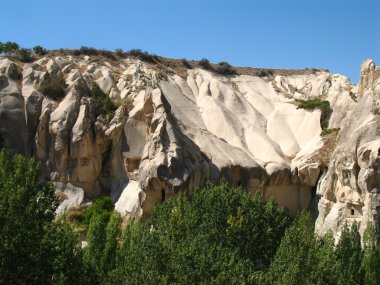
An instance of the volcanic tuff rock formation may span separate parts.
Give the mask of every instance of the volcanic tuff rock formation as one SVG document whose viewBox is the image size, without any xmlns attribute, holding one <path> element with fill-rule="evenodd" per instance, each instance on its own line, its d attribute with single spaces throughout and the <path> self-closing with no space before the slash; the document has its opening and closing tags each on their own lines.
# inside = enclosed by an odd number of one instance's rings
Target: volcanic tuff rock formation
<svg viewBox="0 0 380 285">
<path fill-rule="evenodd" d="M 329 230 L 339 235 L 341 227 L 345 222 L 351 223 L 355 221 L 360 223 L 362 232 L 364 231 L 369 221 L 373 221 L 379 231 L 379 217 L 378 213 L 380 202 L 380 162 L 380 68 L 376 68 L 373 61 L 367 60 L 361 65 L 361 77 L 357 97 L 357 102 L 350 110 L 346 119 L 342 121 L 338 142 L 330 161 L 328 168 L 319 181 L 317 195 L 321 197 L 318 204 L 319 214 L 316 223 L 316 230 L 322 234 Z"/>
<path fill-rule="evenodd" d="M 337 235 L 344 221 L 356 220 L 362 222 L 362 227 L 377 214 L 375 202 L 379 181 L 380 123 L 379 119 L 380 99 L 380 71 L 371 60 L 362 64 L 360 85 L 354 86 L 346 77 L 320 70 L 266 74 L 262 77 L 245 74 L 225 76 L 198 68 L 187 70 L 187 75 L 180 77 L 175 71 L 162 77 L 154 64 L 130 58 L 113 61 L 85 56 L 57 56 L 47 55 L 32 63 L 23 65 L 4 58 L 0 59 L 0 145 L 12 151 L 38 158 L 42 162 L 45 179 L 55 182 L 58 190 L 66 199 L 60 208 L 61 213 L 71 206 L 80 204 L 101 194 L 111 194 L 118 211 L 125 215 L 138 216 L 149 213 L 153 205 L 180 191 L 192 192 L 210 180 L 217 183 L 223 176 L 233 184 L 253 193 L 260 192 L 267 198 L 274 197 L 280 205 L 288 207 L 293 214 L 300 210 L 314 207 L 317 213 L 316 230 L 322 234 L 331 228 Z M 112 117 L 103 114 L 95 116 L 90 89 L 95 82 L 115 103 L 131 98 L 135 106 L 129 111 L 122 103 Z M 334 133 L 321 138 L 320 109 L 306 110 L 297 107 L 297 99 L 316 99 L 329 100 L 332 110 L 328 128 L 341 128 L 336 141 Z M 55 76 L 63 76 L 68 86 L 62 99 L 54 100 L 38 91 L 41 83 Z"/>
</svg>

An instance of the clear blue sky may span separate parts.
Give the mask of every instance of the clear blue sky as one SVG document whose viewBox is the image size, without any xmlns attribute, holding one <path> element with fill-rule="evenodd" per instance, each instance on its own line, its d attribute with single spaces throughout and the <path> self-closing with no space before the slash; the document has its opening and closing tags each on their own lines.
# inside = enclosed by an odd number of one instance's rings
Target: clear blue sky
<svg viewBox="0 0 380 285">
<path fill-rule="evenodd" d="M 302 68 L 311 67 L 326 68 L 333 72 L 344 74 L 354 82 L 358 81 L 360 64 L 364 59 L 372 58 L 380 64 L 380 0 L 280 0 L 276 1 L 262 0 L 258 1 L 228 0 L 190 0 L 140 0 L 130 1 L 47 0 L 3 0 L 0 5 L 2 25 L 0 32 L 0 41 L 15 41 L 25 47 L 32 47 L 38 44 L 50 49 L 67 48 L 78 48 L 83 45 L 112 50 L 116 48 L 130 49 L 137 48 L 166 57 L 195 59 L 208 58 L 211 62 L 227 61 L 233 65 L 275 68 Z"/>
</svg>

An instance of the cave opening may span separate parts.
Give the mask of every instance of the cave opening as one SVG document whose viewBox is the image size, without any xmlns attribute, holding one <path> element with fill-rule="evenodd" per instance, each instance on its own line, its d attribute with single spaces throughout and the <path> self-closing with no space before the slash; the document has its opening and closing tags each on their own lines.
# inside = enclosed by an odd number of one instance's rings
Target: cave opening
<svg viewBox="0 0 380 285">
<path fill-rule="evenodd" d="M 161 201 L 164 202 L 165 200 L 165 198 L 166 194 L 165 189 L 161 189 Z"/>
</svg>

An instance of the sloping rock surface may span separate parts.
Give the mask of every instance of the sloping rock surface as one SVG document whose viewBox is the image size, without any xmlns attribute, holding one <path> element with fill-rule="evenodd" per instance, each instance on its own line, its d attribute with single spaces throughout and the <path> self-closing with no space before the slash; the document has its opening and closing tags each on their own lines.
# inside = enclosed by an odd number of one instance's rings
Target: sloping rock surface
<svg viewBox="0 0 380 285">
<path fill-rule="evenodd" d="M 358 86 L 352 85 L 346 77 L 320 70 L 302 73 L 258 76 L 246 75 L 223 76 L 203 69 L 189 69 L 186 76 L 173 74 L 159 76 L 154 65 L 130 58 L 110 62 L 89 57 L 55 56 L 48 55 L 32 63 L 23 65 L 0 57 L 0 144 L 11 151 L 37 157 L 42 162 L 45 179 L 53 181 L 68 198 L 60 207 L 60 212 L 103 194 L 111 195 L 116 204 L 116 208 L 121 214 L 138 217 L 149 213 L 154 205 L 181 191 L 191 192 L 210 181 L 217 183 L 223 176 L 233 185 L 242 187 L 251 193 L 259 192 L 267 198 L 275 197 L 280 206 L 287 206 L 292 214 L 318 203 L 317 231 L 323 233 L 332 228 L 337 235 L 343 222 L 354 220 L 362 221 L 363 228 L 373 216 L 370 200 L 379 187 L 379 145 L 380 71 L 371 60 L 364 62 L 361 69 L 361 80 Z M 341 128 L 337 140 L 321 136 L 321 109 L 309 110 L 298 108 L 298 100 L 318 99 L 329 101 L 332 110 L 328 128 Z M 94 84 L 98 85 L 118 108 L 113 114 L 96 113 L 91 89 Z M 55 76 L 63 77 L 67 86 L 64 97 L 57 99 L 39 91 L 42 83 Z M 133 101 L 133 108 L 127 108 L 125 101 Z M 321 159 L 322 152 L 326 160 Z"/>
</svg>

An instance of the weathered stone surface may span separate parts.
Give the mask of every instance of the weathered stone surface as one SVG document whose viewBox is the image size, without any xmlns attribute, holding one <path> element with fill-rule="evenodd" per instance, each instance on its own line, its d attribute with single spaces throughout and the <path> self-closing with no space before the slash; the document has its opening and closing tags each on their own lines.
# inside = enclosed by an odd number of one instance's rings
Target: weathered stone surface
<svg viewBox="0 0 380 285">
<path fill-rule="evenodd" d="M 0 75 L 5 75 L 9 77 L 10 79 L 15 80 L 22 80 L 22 74 L 21 70 L 17 65 L 17 64 L 6 58 L 2 59 L 0 59 Z"/>
<path fill-rule="evenodd" d="M 373 189 L 379 189 L 380 181 L 380 117 L 378 113 L 378 107 L 380 95 L 380 69 L 375 67 L 373 61 L 365 61 L 362 65 L 361 70 L 360 91 L 358 103 L 343 122 L 336 148 L 332 156 L 327 172 L 319 186 L 317 194 L 321 197 L 319 204 L 319 214 L 316 224 L 316 230 L 322 234 L 329 230 L 333 230 L 334 234 L 339 235 L 343 223 L 347 222 L 351 223 L 355 221 L 359 223 L 361 232 L 365 230 L 367 223 L 373 219 L 371 211 L 371 193 Z"/>
<path fill-rule="evenodd" d="M 346 77 L 321 71 L 295 75 L 278 75 L 263 78 L 255 76 L 241 75 L 226 77 L 201 69 L 187 70 L 187 76 L 174 74 L 158 78 L 157 71 L 141 61 L 129 58 L 114 62 L 94 60 L 90 57 L 61 56 L 57 57 L 44 57 L 35 62 L 20 67 L 9 59 L 0 58 L 0 144 L 13 151 L 35 156 L 42 162 L 44 178 L 55 182 L 59 190 L 70 197 L 60 206 L 60 211 L 84 202 L 84 197 L 91 199 L 101 194 L 110 194 L 120 213 L 135 217 L 149 213 L 154 205 L 181 191 L 192 192 L 210 180 L 217 183 L 224 176 L 233 186 L 240 186 L 252 193 L 259 192 L 269 199 L 273 196 L 280 205 L 288 207 L 293 214 L 308 208 L 316 187 L 319 213 L 316 223 L 317 232 L 324 233 L 331 228 L 338 236 L 342 224 L 346 221 L 360 220 L 363 229 L 371 218 L 371 191 L 375 188 L 379 189 L 379 145 L 380 71 L 370 59 L 361 66 L 361 80 L 358 86 L 352 85 Z M 326 145 L 329 140 L 321 137 L 320 110 L 309 111 L 297 108 L 297 99 L 313 99 L 328 100 L 333 111 L 329 121 L 329 128 L 341 128 L 336 144 Z M 95 82 L 119 107 L 112 118 L 95 113 L 90 89 Z M 63 75 L 68 86 L 62 99 L 54 101 L 38 91 L 39 84 L 53 75 Z M 320 157 L 322 151 L 326 161 L 336 145 L 328 165 Z M 132 100 L 134 107 L 128 111 L 125 103 Z"/>
<path fill-rule="evenodd" d="M 60 200 L 63 200 L 60 204 L 57 210 L 57 213 L 60 214 L 64 213 L 69 208 L 81 205 L 84 200 L 84 191 L 80 187 L 76 187 L 69 183 L 65 185 L 64 183 L 58 182 L 56 184 L 55 182 L 56 191 L 56 195 L 60 197 Z"/>
<path fill-rule="evenodd" d="M 119 212 L 122 215 L 126 215 L 132 218 L 141 217 L 143 213 L 142 205 L 146 197 L 146 193 L 140 189 L 138 181 L 133 181 L 131 180 L 123 190 L 121 196 L 117 200 L 115 204 L 115 210 Z"/>
<path fill-rule="evenodd" d="M 5 147 L 12 153 L 19 152 L 28 155 L 30 154 L 27 143 L 28 141 L 28 131 L 25 118 L 24 98 L 22 96 L 17 84 L 8 77 L 4 75 L 0 75 L 0 147 Z"/>
</svg>

